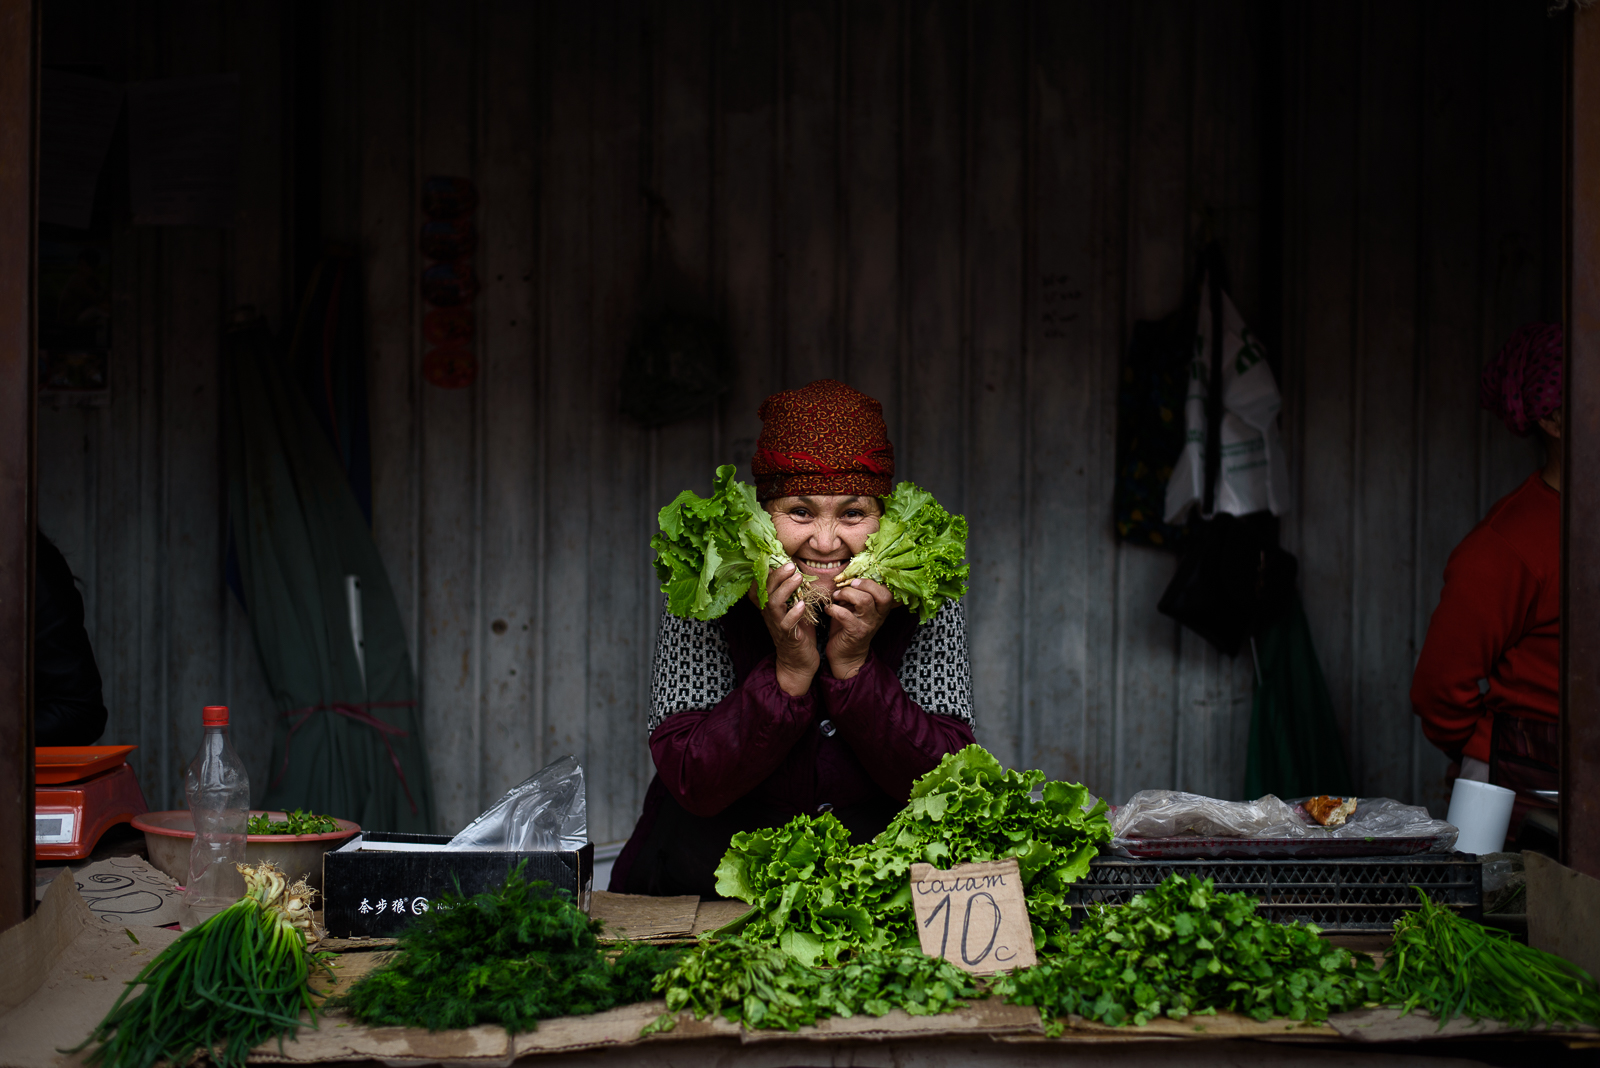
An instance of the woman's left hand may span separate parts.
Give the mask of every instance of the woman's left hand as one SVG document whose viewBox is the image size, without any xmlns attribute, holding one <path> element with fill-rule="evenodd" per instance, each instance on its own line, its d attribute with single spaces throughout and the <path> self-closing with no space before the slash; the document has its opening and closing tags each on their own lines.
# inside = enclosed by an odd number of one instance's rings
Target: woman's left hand
<svg viewBox="0 0 1600 1068">
<path fill-rule="evenodd" d="M 832 593 L 832 602 L 826 609 L 834 621 L 825 651 L 833 676 L 840 680 L 852 678 L 862 667 L 870 649 L 870 643 L 893 607 L 892 595 L 886 587 L 870 579 L 859 578 Z"/>
</svg>

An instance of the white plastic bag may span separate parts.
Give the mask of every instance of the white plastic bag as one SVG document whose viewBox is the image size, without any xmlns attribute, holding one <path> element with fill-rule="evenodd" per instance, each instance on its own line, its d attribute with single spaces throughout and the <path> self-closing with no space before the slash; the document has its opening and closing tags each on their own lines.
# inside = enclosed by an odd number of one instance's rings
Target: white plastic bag
<svg viewBox="0 0 1600 1068">
<path fill-rule="evenodd" d="M 1433 818 L 1425 807 L 1405 805 L 1390 798 L 1362 798 L 1344 824 L 1335 828 L 1322 827 L 1306 814 L 1300 798 L 1288 803 L 1270 794 L 1253 801 L 1231 802 L 1173 790 L 1147 790 L 1136 793 L 1112 815 L 1113 846 L 1131 839 L 1171 838 L 1186 835 L 1221 838 L 1359 839 L 1376 838 L 1438 838 L 1430 852 L 1450 852 L 1459 832 L 1452 824 Z"/>
<path fill-rule="evenodd" d="M 1278 426 L 1281 398 L 1261 343 L 1247 327 L 1226 293 L 1221 298 L 1223 313 L 1222 365 L 1223 411 L 1220 432 L 1221 459 L 1215 493 L 1215 512 L 1244 515 L 1265 510 L 1280 516 L 1291 509 L 1286 457 Z M 1190 506 L 1204 502 L 1207 424 L 1206 410 L 1210 379 L 1212 330 L 1208 279 L 1202 291 L 1185 407 L 1186 443 L 1170 477 L 1166 495 L 1164 522 L 1181 524 Z"/>
<path fill-rule="evenodd" d="M 1271 794 L 1251 802 L 1229 802 L 1184 792 L 1165 790 L 1145 790 L 1137 793 L 1124 805 L 1116 809 L 1112 823 L 1113 837 L 1118 838 L 1168 838 L 1188 834 L 1204 837 L 1269 838 L 1298 836 L 1306 827 L 1288 804 Z"/>
<path fill-rule="evenodd" d="M 453 838 L 444 848 L 454 850 L 508 851 L 515 852 L 534 851 L 577 850 L 587 843 L 586 796 L 583 770 L 574 757 L 568 754 L 551 763 L 513 788 Z"/>
</svg>

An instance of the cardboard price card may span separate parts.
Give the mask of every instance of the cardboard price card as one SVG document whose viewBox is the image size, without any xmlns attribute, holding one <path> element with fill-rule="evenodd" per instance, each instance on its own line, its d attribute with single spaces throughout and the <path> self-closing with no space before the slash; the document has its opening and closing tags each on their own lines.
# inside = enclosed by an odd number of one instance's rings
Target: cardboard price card
<svg viewBox="0 0 1600 1068">
<path fill-rule="evenodd" d="M 925 955 L 943 957 L 961 969 L 979 975 L 1034 966 L 1037 959 L 1017 861 L 1011 859 L 960 865 L 950 870 L 939 870 L 926 863 L 913 864 L 910 871 L 912 898 L 921 946 Z"/>
</svg>

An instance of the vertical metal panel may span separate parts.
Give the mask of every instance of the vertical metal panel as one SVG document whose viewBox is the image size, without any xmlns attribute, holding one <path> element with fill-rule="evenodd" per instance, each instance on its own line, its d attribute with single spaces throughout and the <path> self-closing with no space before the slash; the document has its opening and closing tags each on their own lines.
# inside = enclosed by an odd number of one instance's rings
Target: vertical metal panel
<svg viewBox="0 0 1600 1068">
<path fill-rule="evenodd" d="M 1600 80 L 1600 14 L 1580 11 L 1574 15 L 1567 121 L 1571 124 L 1569 150 L 1570 303 L 1567 316 L 1568 338 L 1563 515 L 1563 640 L 1561 820 L 1563 861 L 1578 871 L 1600 878 L 1600 832 L 1595 821 L 1600 805 L 1595 788 L 1600 777 L 1600 692 L 1594 671 L 1600 658 L 1595 623 L 1598 614 L 1595 534 L 1600 528 L 1595 476 L 1600 459 L 1600 375 L 1600 355 L 1595 342 L 1600 333 L 1600 204 L 1596 191 L 1600 165 Z"/>
<path fill-rule="evenodd" d="M 1300 506 L 1285 524 L 1325 672 L 1365 791 L 1438 801 L 1443 761 L 1418 738 L 1404 694 L 1446 554 L 1483 509 L 1528 472 L 1530 449 L 1474 413 L 1473 373 L 1511 327 L 1538 314 L 1554 283 L 1541 250 L 1538 157 L 1542 18 L 1486 4 L 1398 9 L 1329 5 L 1285 9 L 1280 39 L 1259 0 L 1177 8 L 1034 2 L 995 8 L 972 0 L 550 4 L 339 1 L 322 9 L 325 231 L 360 246 L 366 266 L 375 535 L 407 620 L 444 830 L 455 828 L 544 761 L 574 751 L 590 771 L 590 821 L 597 841 L 626 836 L 651 770 L 643 730 L 657 602 L 646 545 L 659 507 L 685 486 L 705 491 L 716 463 L 748 463 L 765 394 L 833 374 L 882 399 L 905 476 L 972 519 L 971 619 L 980 739 L 1010 762 L 1080 779 L 1115 799 L 1158 785 L 1232 796 L 1241 789 L 1253 667 L 1248 654 L 1228 660 L 1154 611 L 1174 558 L 1112 538 L 1116 373 L 1134 321 L 1176 308 L 1203 221 L 1225 242 L 1246 321 L 1281 324 L 1285 425 Z M 179 70 L 171 43 L 186 42 L 188 70 L 241 66 L 251 162 L 234 237 L 143 231 L 119 235 L 113 406 L 46 414 L 52 465 L 44 518 L 81 536 L 93 625 L 118 741 L 134 741 L 152 804 L 177 803 L 189 706 L 220 687 L 271 731 L 270 710 L 243 617 L 222 592 L 215 360 L 222 318 L 234 302 L 287 309 L 288 65 L 252 43 L 293 40 L 280 4 L 209 14 L 174 5 L 128 44 L 143 77 Z M 436 173 L 472 176 L 479 186 L 478 382 L 447 392 L 420 380 L 419 177 Z M 725 324 L 738 375 L 714 411 L 654 431 L 619 415 L 616 387 L 639 309 L 668 300 L 711 308 Z M 1282 282 L 1260 250 L 1282 228 Z M 1281 92 L 1281 156 L 1265 104 Z M 1266 77 L 1270 51 L 1282 50 L 1283 87 Z M 1283 217 L 1269 217 L 1271 181 L 1283 185 Z"/>
<path fill-rule="evenodd" d="M 8 518 L 0 539 L 0 700 L 4 706 L 0 743 L 0 876 L 0 930 L 21 922 L 33 911 L 33 728 L 28 719 L 32 709 L 32 582 L 35 516 L 35 292 L 40 5 L 32 0 L 8 0 L 0 5 L 0 245 L 5 251 L 0 269 L 0 461 L 0 513 Z"/>
<path fill-rule="evenodd" d="M 482 426 L 479 461 L 483 466 L 480 584 L 484 600 L 476 623 L 482 650 L 480 687 L 483 794 L 496 794 L 523 779 L 539 752 L 538 730 L 526 715 L 538 680 L 528 668 L 536 621 L 538 508 L 528 462 L 537 452 L 536 273 L 538 265 L 538 139 L 528 134 L 541 128 L 540 69 L 526 59 L 540 47 L 535 8 L 525 4 L 498 3 L 482 9 L 480 30 L 484 60 L 479 69 L 479 96 L 494 103 L 479 110 L 483 133 L 480 191 L 482 198 L 480 239 L 483 292 L 477 303 L 482 330 L 480 386 L 473 390 Z"/>
</svg>

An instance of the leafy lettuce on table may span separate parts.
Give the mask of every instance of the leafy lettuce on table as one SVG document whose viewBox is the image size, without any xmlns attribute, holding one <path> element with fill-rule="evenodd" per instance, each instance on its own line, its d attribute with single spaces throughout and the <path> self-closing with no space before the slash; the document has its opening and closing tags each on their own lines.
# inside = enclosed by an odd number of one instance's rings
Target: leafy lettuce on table
<svg viewBox="0 0 1600 1068">
<path fill-rule="evenodd" d="M 1082 785 L 1045 781 L 1044 772 L 1006 770 L 984 748 L 974 745 L 949 755 L 912 787 L 910 802 L 874 840 L 851 847 L 845 827 L 831 815 L 797 817 L 785 826 L 735 835 L 716 873 L 718 892 L 755 906 L 741 932 L 746 942 L 776 944 L 806 964 L 844 961 L 864 951 L 918 946 L 909 882 L 910 865 L 923 861 L 945 869 L 959 863 L 1017 858 L 1038 948 L 1062 944 L 1069 931 L 1064 895 L 1069 884 L 1084 876 L 1099 844 L 1111 838 L 1104 800 L 1085 809 L 1090 794 Z M 1031 794 L 1042 785 L 1040 801 Z"/>
</svg>

